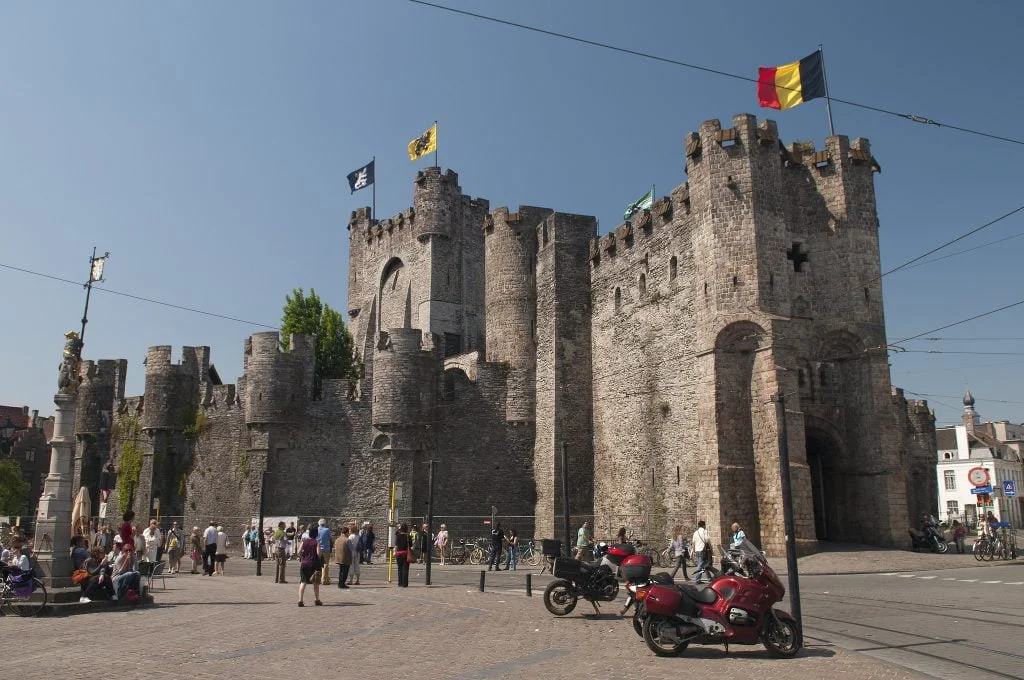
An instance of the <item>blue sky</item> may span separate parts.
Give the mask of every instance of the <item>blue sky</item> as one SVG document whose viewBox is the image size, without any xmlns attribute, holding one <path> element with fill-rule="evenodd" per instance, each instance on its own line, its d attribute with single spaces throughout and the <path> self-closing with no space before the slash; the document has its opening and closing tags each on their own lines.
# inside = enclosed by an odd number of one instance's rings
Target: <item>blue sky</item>
<svg viewBox="0 0 1024 680">
<path fill-rule="evenodd" d="M 748 112 L 777 119 L 783 138 L 821 141 L 828 132 L 823 102 L 815 101 L 782 113 L 757 108 L 754 85 L 474 20 L 399 0 L 327 2 L 9 3 L 0 12 L 0 262 L 84 282 L 92 246 L 111 251 L 105 287 L 271 325 L 278 323 L 284 295 L 294 287 L 314 287 L 334 308 L 346 309 L 347 221 L 351 209 L 370 203 L 369 191 L 350 196 L 344 175 L 377 155 L 377 215 L 388 216 L 409 205 L 415 165 L 405 155 L 406 143 L 438 119 L 440 163 L 459 172 L 463 192 L 502 205 L 530 204 L 595 215 L 606 232 L 620 221 L 623 207 L 655 183 L 662 195 L 683 181 L 683 136 L 704 120 Z M 1020 39 L 1024 2 L 931 2 L 926 13 L 913 3 L 745 2 L 722 5 L 637 0 L 630 3 L 590 0 L 494 2 L 447 1 L 454 6 L 753 77 L 758 66 L 789 63 L 825 44 L 829 81 L 834 96 L 1010 137 L 1023 138 Z M 835 105 L 837 132 L 869 138 L 884 172 L 876 177 L 884 269 L 1021 205 L 1024 147 Z M 1022 299 L 1020 268 L 1024 237 L 884 278 L 888 337 L 895 340 Z M 63 333 L 78 326 L 84 293 L 72 286 L 0 268 L 7 326 L 0 339 L 0 404 L 29 405 L 50 414 Z M 1021 393 L 1024 340 L 947 340 L 907 342 L 906 349 L 1015 354 L 892 354 L 894 384 L 931 397 L 940 421 L 958 420 L 963 386 L 969 383 L 984 418 L 1024 421 Z M 260 327 L 193 314 L 97 292 L 90 310 L 85 357 L 129 359 L 129 394 L 142 393 L 142 360 L 149 345 L 209 345 L 221 375 L 232 382 L 241 372 L 243 340 Z M 952 338 L 1024 338 L 1024 306 L 934 335 Z M 1022 212 L 943 253 L 1024 232 Z"/>
</svg>

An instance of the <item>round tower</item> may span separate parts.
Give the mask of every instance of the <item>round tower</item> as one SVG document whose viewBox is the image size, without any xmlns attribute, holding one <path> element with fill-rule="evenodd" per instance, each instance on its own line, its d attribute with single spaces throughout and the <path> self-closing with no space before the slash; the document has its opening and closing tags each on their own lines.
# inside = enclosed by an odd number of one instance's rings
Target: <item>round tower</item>
<svg viewBox="0 0 1024 680">
<path fill-rule="evenodd" d="M 179 425 L 177 418 L 177 378 L 178 372 L 171 362 L 172 346 L 152 346 L 147 351 L 145 366 L 145 377 L 143 421 L 143 429 L 172 429 Z"/>
<path fill-rule="evenodd" d="M 512 214 L 505 208 L 497 208 L 485 221 L 485 342 L 487 361 L 508 363 L 509 367 L 506 418 L 509 422 L 535 421 L 535 398 L 536 349 L 535 332 L 536 306 L 535 263 L 537 247 L 537 225 L 552 213 L 549 209 L 524 206 Z"/>
<path fill-rule="evenodd" d="M 290 352 L 281 352 L 279 333 L 273 331 L 253 334 L 246 346 L 247 355 L 245 363 L 245 407 L 247 424 L 264 423 L 288 423 L 300 415 L 312 391 L 313 343 L 311 336 L 293 334 L 290 339 Z"/>
<path fill-rule="evenodd" d="M 460 224 L 461 192 L 458 182 L 458 175 L 450 169 L 443 174 L 439 167 L 430 167 L 418 173 L 414 182 L 414 192 L 413 205 L 414 211 L 413 234 L 422 241 L 432 236 L 455 237 Z"/>
<path fill-rule="evenodd" d="M 433 353 L 422 349 L 420 329 L 396 328 L 382 333 L 374 357 L 374 386 L 372 412 L 373 424 L 382 429 L 391 429 L 397 426 L 419 425 L 431 422 L 436 399 L 436 374 Z"/>
</svg>

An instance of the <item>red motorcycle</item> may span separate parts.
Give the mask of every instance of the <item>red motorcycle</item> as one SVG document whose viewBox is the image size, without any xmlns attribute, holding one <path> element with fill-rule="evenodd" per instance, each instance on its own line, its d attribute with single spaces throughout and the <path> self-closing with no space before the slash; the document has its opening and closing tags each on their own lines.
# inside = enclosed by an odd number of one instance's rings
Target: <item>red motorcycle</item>
<svg viewBox="0 0 1024 680">
<path fill-rule="evenodd" d="M 658 656 L 681 655 L 689 644 L 762 644 L 771 652 L 780 657 L 794 657 L 803 646 L 797 622 L 789 613 L 772 607 L 785 595 L 785 588 L 760 551 L 745 539 L 738 547 L 722 555 L 722 575 L 714 579 L 708 588 L 656 584 L 648 587 L 642 601 L 641 626 L 644 642 Z"/>
</svg>

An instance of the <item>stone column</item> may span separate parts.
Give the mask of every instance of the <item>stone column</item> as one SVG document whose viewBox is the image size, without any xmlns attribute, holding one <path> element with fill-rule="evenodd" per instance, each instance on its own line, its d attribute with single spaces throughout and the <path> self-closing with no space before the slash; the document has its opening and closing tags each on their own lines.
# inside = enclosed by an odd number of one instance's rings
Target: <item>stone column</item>
<svg viewBox="0 0 1024 680">
<path fill-rule="evenodd" d="M 54 396 L 56 407 L 54 435 L 50 442 L 51 448 L 50 469 L 45 481 L 38 508 L 35 526 L 35 554 L 49 586 L 54 587 L 70 586 L 71 565 L 70 548 L 72 504 L 72 462 L 75 445 L 76 394 L 59 392 Z"/>
</svg>

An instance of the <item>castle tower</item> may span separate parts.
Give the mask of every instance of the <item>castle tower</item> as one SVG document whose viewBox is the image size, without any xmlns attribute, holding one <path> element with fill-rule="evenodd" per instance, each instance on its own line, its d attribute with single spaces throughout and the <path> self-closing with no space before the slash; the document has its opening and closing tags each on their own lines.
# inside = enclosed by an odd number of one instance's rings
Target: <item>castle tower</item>
<svg viewBox="0 0 1024 680">
<path fill-rule="evenodd" d="M 537 291 L 536 436 L 534 465 L 537 493 L 535 535 L 564 537 L 568 530 L 562 519 L 566 505 L 561 489 L 562 475 L 568 473 L 570 492 L 568 503 L 572 523 L 593 513 L 594 462 L 592 366 L 591 357 L 591 303 L 589 243 L 596 235 L 596 219 L 588 216 L 553 213 L 537 226 L 537 244 L 536 287 Z M 566 447 L 568 470 L 563 470 L 560 462 L 562 445 Z"/>
<path fill-rule="evenodd" d="M 507 208 L 497 208 L 484 222 L 485 256 L 486 343 L 488 361 L 509 364 L 506 420 L 512 422 L 535 422 L 536 332 L 536 293 L 534 265 L 537 248 L 537 226 L 553 212 L 549 209 L 524 206 L 510 214 Z"/>
<path fill-rule="evenodd" d="M 153 510 L 154 499 L 159 499 L 161 515 L 184 515 L 183 498 L 178 491 L 181 478 L 188 466 L 191 454 L 182 434 L 184 430 L 194 425 L 202 388 L 209 378 L 209 347 L 182 347 L 181 363 L 175 364 L 171 361 L 172 348 L 168 346 L 153 346 L 148 349 L 146 358 L 145 389 L 139 441 L 134 442 L 141 450 L 141 470 L 133 492 L 132 507 L 141 518 L 147 517 Z"/>
<path fill-rule="evenodd" d="M 124 399 L 127 359 L 113 360 L 83 361 L 76 408 L 75 429 L 76 441 L 72 488 L 77 491 L 82 486 L 89 488 L 94 516 L 99 510 L 99 487 L 100 475 L 111 454 L 111 430 L 115 402 Z"/>
</svg>

